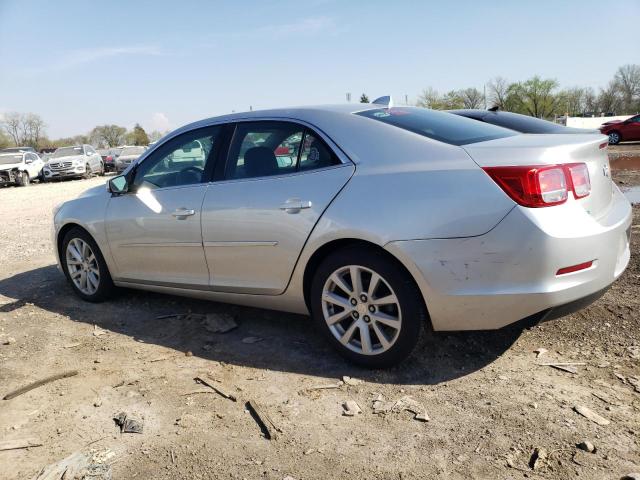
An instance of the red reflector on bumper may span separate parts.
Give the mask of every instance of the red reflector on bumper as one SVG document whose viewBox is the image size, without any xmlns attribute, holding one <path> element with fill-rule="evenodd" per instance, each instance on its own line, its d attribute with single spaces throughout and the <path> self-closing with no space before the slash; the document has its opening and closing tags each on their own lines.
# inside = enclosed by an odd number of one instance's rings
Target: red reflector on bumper
<svg viewBox="0 0 640 480">
<path fill-rule="evenodd" d="M 588 261 L 590 262 L 586 262 L 572 266 L 562 268 L 557 271 L 556 275 L 561 275 L 589 268 L 593 265 L 593 261 Z"/>
</svg>

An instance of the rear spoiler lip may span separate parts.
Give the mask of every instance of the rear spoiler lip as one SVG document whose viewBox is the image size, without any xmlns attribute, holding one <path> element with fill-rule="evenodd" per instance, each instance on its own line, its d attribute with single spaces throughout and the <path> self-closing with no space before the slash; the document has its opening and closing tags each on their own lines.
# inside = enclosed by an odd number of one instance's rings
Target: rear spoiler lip
<svg viewBox="0 0 640 480">
<path fill-rule="evenodd" d="M 607 155 L 606 150 L 599 147 L 608 140 L 607 136 L 596 134 L 524 134 L 460 146 L 474 162 L 480 167 L 519 165 L 550 165 L 585 161 L 585 155 Z"/>
</svg>

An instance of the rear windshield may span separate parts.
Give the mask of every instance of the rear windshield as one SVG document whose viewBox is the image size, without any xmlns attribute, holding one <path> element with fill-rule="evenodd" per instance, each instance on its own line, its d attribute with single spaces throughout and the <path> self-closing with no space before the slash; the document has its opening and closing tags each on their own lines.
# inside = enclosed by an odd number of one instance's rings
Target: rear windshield
<svg viewBox="0 0 640 480">
<path fill-rule="evenodd" d="M 514 131 L 483 123 L 453 114 L 420 108 L 405 108 L 400 107 L 388 109 L 384 108 L 363 111 L 356 114 L 386 123 L 424 136 L 445 143 L 458 146 L 517 135 Z"/>
</svg>

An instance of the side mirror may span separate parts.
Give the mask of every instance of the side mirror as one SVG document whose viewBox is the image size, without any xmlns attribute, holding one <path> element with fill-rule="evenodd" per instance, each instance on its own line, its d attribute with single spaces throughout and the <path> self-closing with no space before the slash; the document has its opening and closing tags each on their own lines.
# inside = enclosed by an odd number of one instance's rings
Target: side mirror
<svg viewBox="0 0 640 480">
<path fill-rule="evenodd" d="M 112 194 L 119 195 L 123 194 L 128 192 L 128 187 L 129 187 L 127 179 L 125 175 L 120 175 L 109 180 L 108 185 L 108 189 Z"/>
</svg>

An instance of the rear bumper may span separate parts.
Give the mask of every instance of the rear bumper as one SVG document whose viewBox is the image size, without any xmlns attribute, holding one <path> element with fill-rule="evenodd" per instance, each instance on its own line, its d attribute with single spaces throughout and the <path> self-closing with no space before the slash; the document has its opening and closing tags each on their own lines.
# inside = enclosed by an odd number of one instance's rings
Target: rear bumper
<svg viewBox="0 0 640 480">
<path fill-rule="evenodd" d="M 463 330 L 496 329 L 529 317 L 548 319 L 569 313 L 605 290 L 622 274 L 630 259 L 629 238 L 632 215 L 631 206 L 616 187 L 609 209 L 603 217 L 594 220 L 575 200 L 552 208 L 534 209 L 516 207 L 491 231 L 481 236 L 467 238 L 399 241 L 388 244 L 386 248 L 404 263 L 414 276 L 423 294 L 435 330 Z M 559 269 L 593 260 L 591 268 L 563 275 L 555 275 Z"/>
</svg>

